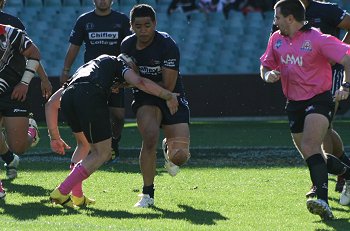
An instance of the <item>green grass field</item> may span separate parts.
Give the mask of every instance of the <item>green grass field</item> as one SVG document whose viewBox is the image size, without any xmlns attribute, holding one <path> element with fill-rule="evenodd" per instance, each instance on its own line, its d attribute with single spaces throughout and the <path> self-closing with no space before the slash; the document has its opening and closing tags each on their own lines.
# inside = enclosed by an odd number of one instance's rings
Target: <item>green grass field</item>
<svg viewBox="0 0 350 231">
<path fill-rule="evenodd" d="M 329 188 L 330 204 L 336 217 L 333 221 L 324 222 L 317 216 L 311 214 L 307 211 L 305 195 L 310 186 L 309 173 L 302 160 L 292 146 L 287 123 L 283 121 L 230 121 L 226 122 L 195 122 L 191 124 L 191 159 L 176 177 L 171 177 L 164 171 L 162 153 L 158 152 L 155 200 L 156 204 L 155 208 L 141 209 L 132 208 L 138 199 L 142 183 L 137 157 L 141 140 L 134 124 L 127 124 L 123 133 L 121 162 L 113 166 L 104 166 L 90 177 L 84 184 L 84 190 L 87 196 L 95 198 L 97 202 L 94 206 L 77 210 L 73 210 L 51 205 L 48 200 L 48 194 L 68 175 L 69 153 L 65 158 L 49 152 L 45 128 L 41 126 L 41 138 L 40 145 L 22 157 L 18 178 L 12 181 L 3 180 L 8 193 L 6 200 L 0 204 L 0 214 L 1 230 L 345 230 L 350 230 L 350 206 L 339 206 L 338 201 L 339 194 L 334 192 L 335 178 L 331 175 Z M 349 120 L 336 121 L 335 126 L 344 139 L 344 143 L 349 143 Z M 62 128 L 62 136 L 74 147 L 69 128 Z M 1 170 L 1 178 L 6 174 Z"/>
</svg>

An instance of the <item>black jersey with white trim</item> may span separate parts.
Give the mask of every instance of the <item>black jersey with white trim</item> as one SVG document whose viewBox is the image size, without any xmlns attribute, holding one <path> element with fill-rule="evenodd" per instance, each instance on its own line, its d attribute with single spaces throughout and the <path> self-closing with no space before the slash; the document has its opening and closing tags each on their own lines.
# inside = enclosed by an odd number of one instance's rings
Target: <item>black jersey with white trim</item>
<svg viewBox="0 0 350 231">
<path fill-rule="evenodd" d="M 141 50 L 136 49 L 136 43 L 137 39 L 135 34 L 129 36 L 124 39 L 121 46 L 121 52 L 126 54 L 134 58 L 139 69 L 139 72 L 141 76 L 149 79 L 155 82 L 161 82 L 163 78 L 162 73 L 162 68 L 167 68 L 179 71 L 180 54 L 179 49 L 177 45 L 170 35 L 164 32 L 155 31 L 155 35 L 153 40 L 151 44 L 145 48 Z M 184 89 L 181 76 L 179 72 L 176 84 L 173 92 L 180 93 L 180 96 L 184 96 Z M 145 93 L 136 88 L 133 88 L 133 93 L 136 94 Z"/>
<path fill-rule="evenodd" d="M 32 43 L 31 39 L 27 36 L 25 32 L 21 30 L 8 25 L 0 24 L 0 54 L 1 58 L 0 63 L 0 94 L 12 92 L 14 86 L 16 86 L 20 81 L 22 77 L 25 70 L 26 64 L 26 59 L 21 53 L 29 47 Z"/>
<path fill-rule="evenodd" d="M 65 85 L 66 88 L 72 84 L 82 82 L 86 82 L 94 84 L 106 92 L 110 92 L 112 86 L 116 84 L 125 83 L 124 75 L 125 71 L 130 69 L 127 64 L 121 61 L 115 56 L 106 55 L 102 55 L 85 64 L 78 69 L 73 76 L 69 79 Z"/>
<path fill-rule="evenodd" d="M 103 54 L 113 55 L 116 56 L 120 54 L 120 44 L 123 39 L 127 36 L 131 34 L 130 29 L 129 19 L 125 14 L 112 10 L 110 14 L 105 16 L 100 16 L 96 14 L 94 10 L 93 10 L 79 16 L 72 31 L 70 35 L 69 42 L 75 45 L 80 46 L 85 43 L 84 61 L 85 63 Z"/>
<path fill-rule="evenodd" d="M 307 21 L 314 27 L 319 28 L 322 33 L 329 34 L 339 38 L 340 32 L 340 28 L 337 27 L 346 15 L 346 11 L 339 8 L 336 3 L 322 2 L 315 1 L 311 0 L 306 10 L 305 15 Z"/>
<path fill-rule="evenodd" d="M 25 31 L 26 29 L 24 25 L 20 19 L 19 18 L 2 11 L 0 11 L 0 24 L 9 25 L 10 25 L 14 27 L 22 30 Z"/>
</svg>

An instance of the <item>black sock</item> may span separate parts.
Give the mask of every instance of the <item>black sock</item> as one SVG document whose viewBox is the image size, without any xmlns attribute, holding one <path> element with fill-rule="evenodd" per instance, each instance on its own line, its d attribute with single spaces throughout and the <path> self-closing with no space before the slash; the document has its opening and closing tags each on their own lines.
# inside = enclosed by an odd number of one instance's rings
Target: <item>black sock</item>
<svg viewBox="0 0 350 231">
<path fill-rule="evenodd" d="M 149 186 L 143 186 L 142 194 L 143 192 L 143 194 L 147 194 L 152 198 L 154 198 L 154 189 L 155 191 L 154 186 L 154 184 L 153 184 Z"/>
<path fill-rule="evenodd" d="M 12 153 L 9 149 L 5 154 L 1 155 L 2 160 L 8 165 L 9 164 L 13 161 L 14 157 L 13 151 Z"/>
<path fill-rule="evenodd" d="M 345 151 L 342 156 L 339 157 L 340 160 L 345 164 L 350 167 L 350 160 L 346 154 L 345 155 Z"/>
<path fill-rule="evenodd" d="M 306 160 L 310 173 L 310 176 L 313 184 L 316 189 L 316 194 L 318 199 L 321 199 L 328 203 L 328 178 L 327 165 L 321 154 L 318 153 L 313 155 Z"/>
<path fill-rule="evenodd" d="M 119 143 L 121 139 L 121 136 L 120 136 L 117 138 L 112 137 L 112 149 L 115 153 L 115 157 L 119 156 Z"/>
<path fill-rule="evenodd" d="M 346 165 L 343 164 L 345 163 L 342 163 L 340 159 L 339 159 L 335 156 L 330 154 L 326 154 L 327 158 L 327 167 L 328 173 L 336 175 L 341 175 L 345 173 L 347 169 Z"/>
</svg>

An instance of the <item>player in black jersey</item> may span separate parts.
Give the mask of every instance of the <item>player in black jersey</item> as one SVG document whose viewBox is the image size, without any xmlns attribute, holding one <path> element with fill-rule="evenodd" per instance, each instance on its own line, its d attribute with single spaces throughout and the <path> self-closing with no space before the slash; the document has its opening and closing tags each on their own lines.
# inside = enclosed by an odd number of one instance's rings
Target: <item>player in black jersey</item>
<svg viewBox="0 0 350 231">
<path fill-rule="evenodd" d="M 75 185 L 79 184 L 100 167 L 104 162 L 110 158 L 111 136 L 111 127 L 109 122 L 108 101 L 110 93 L 125 83 L 130 84 L 149 94 L 151 94 L 165 101 L 170 114 L 176 113 L 178 109 L 177 93 L 173 93 L 161 87 L 149 79 L 140 77 L 120 59 L 114 56 L 102 55 L 81 66 L 76 72 L 59 91 L 62 91 L 61 102 L 61 109 L 69 125 L 74 133 L 86 137 L 90 146 L 91 153 L 83 159 L 77 164 L 69 175 L 54 191 L 50 193 L 50 199 L 54 203 L 73 207 L 80 204 L 72 201 L 69 194 Z M 52 150 L 60 154 L 64 154 L 67 144 L 61 139 L 57 125 L 57 108 L 52 107 L 51 111 L 46 111 Z M 81 202 L 84 204 L 84 195 Z"/>
<path fill-rule="evenodd" d="M 36 71 L 39 65 L 40 53 L 38 49 L 24 31 L 18 29 L 8 25 L 0 24 L 0 55 L 1 59 L 0 66 L 0 119 L 6 132 L 6 139 L 2 132 L 0 132 L 0 153 L 5 156 L 12 156 L 12 153 L 23 154 L 27 149 L 34 142 L 37 136 L 37 131 L 34 129 L 28 131 L 29 125 L 28 111 L 29 107 L 27 98 L 28 86 Z M 0 188 L 0 197 L 4 197 L 5 193 Z"/>
<path fill-rule="evenodd" d="M 178 98 L 179 104 L 179 111 L 172 116 L 166 106 L 165 101 L 150 95 L 138 88 L 132 88 L 134 99 L 132 107 L 136 115 L 138 127 L 143 140 L 140 155 L 140 166 L 143 179 L 143 188 L 140 201 L 134 207 L 147 207 L 154 204 L 154 182 L 156 166 L 156 153 L 160 130 L 162 126 L 166 138 L 163 141 L 163 150 L 166 162 L 165 166 L 170 175 L 175 176 L 179 170 L 179 167 L 170 161 L 171 157 L 177 154 L 189 158 L 189 145 L 190 141 L 189 120 L 189 110 L 188 103 L 185 97 L 184 89 L 179 69 L 180 56 L 178 47 L 174 41 L 167 33 L 156 31 L 156 19 L 154 10 L 151 6 L 144 4 L 134 6 L 130 13 L 131 25 L 134 33 L 123 40 L 121 47 L 121 52 L 131 56 L 134 60 L 133 64 L 137 66 L 140 75 L 157 83 L 170 91 L 180 93 Z"/>
<path fill-rule="evenodd" d="M 16 154 L 10 153 L 5 154 L 7 155 L 1 155 L 1 157 L 5 163 L 4 165 L 6 169 L 6 177 L 9 179 L 13 179 L 17 177 L 17 167 L 19 163 L 19 158 Z M 2 24 L 9 25 L 22 30 L 23 31 L 25 31 L 25 27 L 19 18 L 4 12 L 3 9 L 5 5 L 5 1 L 4 0 L 0 0 L 0 24 Z M 43 97 L 47 99 L 52 93 L 52 86 L 44 69 L 40 63 L 38 70 L 37 71 L 41 80 L 41 89 Z M 37 125 L 36 124 L 35 120 L 31 118 L 29 122 L 30 122 L 30 129 Z M 35 140 L 39 141 L 39 137 Z"/>
<path fill-rule="evenodd" d="M 113 0 L 94 0 L 95 9 L 89 12 L 84 13 L 78 18 L 72 31 L 69 40 L 70 44 L 64 62 L 64 68 L 61 75 L 60 80 L 62 84 L 68 79 L 70 69 L 80 49 L 80 46 L 84 43 L 85 47 L 84 56 L 84 64 L 102 54 L 114 55 L 116 56 L 120 54 L 120 43 L 125 37 L 131 33 L 130 30 L 129 19 L 125 14 L 118 12 L 112 9 Z M 117 94 L 112 94 L 109 102 L 111 117 L 111 123 L 113 135 L 112 142 L 112 150 L 113 154 L 110 163 L 119 156 L 119 143 L 124 123 L 125 110 L 124 107 L 124 90 L 122 87 Z"/>
</svg>

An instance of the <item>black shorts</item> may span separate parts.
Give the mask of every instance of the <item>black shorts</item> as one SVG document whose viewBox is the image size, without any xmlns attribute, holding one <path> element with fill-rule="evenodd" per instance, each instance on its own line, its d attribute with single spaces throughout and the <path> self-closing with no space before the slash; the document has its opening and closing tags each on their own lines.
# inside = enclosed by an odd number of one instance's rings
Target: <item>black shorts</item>
<svg viewBox="0 0 350 231">
<path fill-rule="evenodd" d="M 11 97 L 11 93 L 3 95 L 0 96 L 0 112 L 2 116 L 11 117 L 28 117 L 29 113 L 29 103 L 27 99 L 23 102 L 16 100 L 12 100 Z"/>
<path fill-rule="evenodd" d="M 305 117 L 310 114 L 315 113 L 323 115 L 328 119 L 330 124 L 332 120 L 334 113 L 334 103 L 330 92 L 324 92 L 326 93 L 319 94 L 308 100 L 300 101 L 288 101 L 286 107 L 287 114 L 288 116 L 290 129 L 291 133 L 299 133 L 303 132 Z"/>
<path fill-rule="evenodd" d="M 132 103 L 132 109 L 135 114 L 140 107 L 144 105 L 149 105 L 156 106 L 161 110 L 162 114 L 162 119 L 161 124 L 164 125 L 169 125 L 183 123 L 188 123 L 189 125 L 190 119 L 190 112 L 187 100 L 183 97 L 178 97 L 179 107 L 178 106 L 178 111 L 173 115 L 171 115 L 168 107 L 167 106 L 166 101 L 160 98 L 154 96 L 148 95 L 143 95 L 141 96 L 136 96 L 133 102 Z"/>
<path fill-rule="evenodd" d="M 120 88 L 118 93 L 111 93 L 108 100 L 108 105 L 109 107 L 113 107 L 124 108 L 125 106 L 124 98 L 125 100 L 124 92 L 124 88 Z"/>
<path fill-rule="evenodd" d="M 111 127 L 109 117 L 109 111 L 107 103 L 108 96 L 101 88 L 89 83 L 77 83 L 70 86 L 63 91 L 61 101 L 61 110 L 73 132 L 83 132 L 90 144 L 91 143 L 97 143 L 111 137 Z"/>
<path fill-rule="evenodd" d="M 332 94 L 334 97 L 336 90 L 338 90 L 339 89 L 343 81 L 344 73 L 344 68 L 343 66 L 339 64 L 336 64 L 332 66 Z"/>
</svg>

